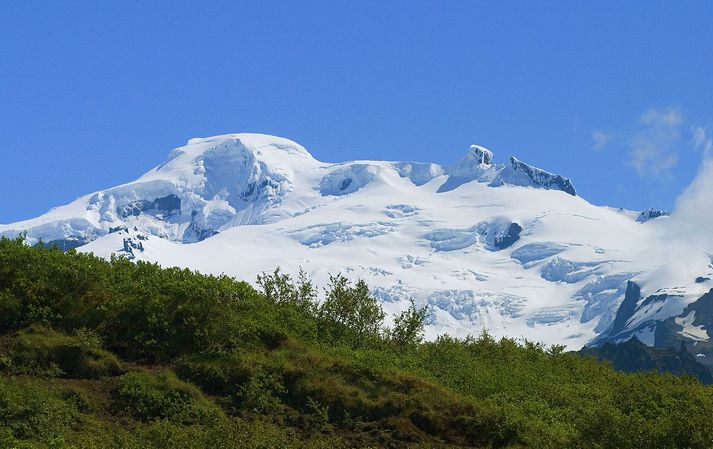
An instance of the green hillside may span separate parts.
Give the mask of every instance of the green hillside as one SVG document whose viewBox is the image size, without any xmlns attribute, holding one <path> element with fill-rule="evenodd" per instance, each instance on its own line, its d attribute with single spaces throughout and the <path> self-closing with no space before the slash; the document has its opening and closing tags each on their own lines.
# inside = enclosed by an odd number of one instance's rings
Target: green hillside
<svg viewBox="0 0 713 449">
<path fill-rule="evenodd" d="M 486 335 L 462 340 L 444 337 L 432 342 L 420 341 L 425 312 L 414 307 L 400 316 L 392 330 L 383 328 L 383 313 L 362 282 L 352 283 L 337 274 L 323 291 L 304 279 L 291 280 L 277 272 L 258 279 L 259 291 L 242 281 L 120 259 L 105 261 L 89 255 L 26 245 L 21 241 L 2 239 L 0 243 L 0 448 L 379 448 L 531 447 L 536 448 L 713 448 L 713 391 L 694 378 L 657 374 L 627 374 L 614 371 L 609 365 L 552 347 L 506 339 L 497 341 Z"/>
</svg>

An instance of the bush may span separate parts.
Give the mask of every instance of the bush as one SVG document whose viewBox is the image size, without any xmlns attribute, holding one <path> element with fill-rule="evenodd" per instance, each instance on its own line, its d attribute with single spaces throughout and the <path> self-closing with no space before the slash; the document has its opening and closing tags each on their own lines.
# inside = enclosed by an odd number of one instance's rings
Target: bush
<svg viewBox="0 0 713 449">
<path fill-rule="evenodd" d="M 8 441 L 12 439 L 38 439 L 46 441 L 62 436 L 80 419 L 77 409 L 73 404 L 64 401 L 58 397 L 59 393 L 56 389 L 43 386 L 37 382 L 29 380 L 7 379 L 0 379 L 0 441 L 4 438 Z"/>
<path fill-rule="evenodd" d="M 112 407 L 115 412 L 145 422 L 160 419 L 167 419 L 186 424 L 201 422 L 211 418 L 217 414 L 217 410 L 207 401 L 196 387 L 180 380 L 170 370 L 157 373 L 136 372 L 127 374 L 119 378 L 119 383 L 112 396 L 113 403 Z"/>
<path fill-rule="evenodd" d="M 286 391 L 283 383 L 284 368 L 280 366 L 280 361 L 268 356 L 263 357 L 258 354 L 248 357 L 244 355 L 223 353 L 188 357 L 179 361 L 176 370 L 181 378 L 191 381 L 208 393 L 219 395 L 227 400 L 223 402 L 232 411 L 239 409 L 255 412 L 266 413 L 274 410 L 280 404 L 280 400 Z"/>
<path fill-rule="evenodd" d="M 125 372 L 117 357 L 101 348 L 101 339 L 94 333 L 85 329 L 78 330 L 74 335 L 70 336 L 42 327 L 33 327 L 18 334 L 11 347 L 9 353 L 14 369 L 21 372 L 75 378 L 95 379 L 105 376 L 115 376 Z"/>
<path fill-rule="evenodd" d="M 22 304 L 20 300 L 6 291 L 0 291 L 0 332 L 6 332 L 16 328 L 17 324 L 21 319 L 21 314 Z"/>
<path fill-rule="evenodd" d="M 302 438 L 295 430 L 261 420 L 250 420 L 237 417 L 220 417 L 208 425 L 204 424 L 183 425 L 167 420 L 159 420 L 137 425 L 130 433 L 123 434 L 118 445 L 114 440 L 112 446 L 124 449 L 187 449 L 208 448 L 231 449 L 346 449 L 356 446 L 347 444 L 339 438 L 317 435 L 307 439 Z"/>
<path fill-rule="evenodd" d="M 184 357 L 177 362 L 176 371 L 180 377 L 199 386 L 207 393 L 222 396 L 231 396 L 237 393 L 238 387 L 248 382 L 255 372 L 254 367 L 245 363 L 244 358 L 235 354 L 224 353 L 195 355 Z"/>
</svg>

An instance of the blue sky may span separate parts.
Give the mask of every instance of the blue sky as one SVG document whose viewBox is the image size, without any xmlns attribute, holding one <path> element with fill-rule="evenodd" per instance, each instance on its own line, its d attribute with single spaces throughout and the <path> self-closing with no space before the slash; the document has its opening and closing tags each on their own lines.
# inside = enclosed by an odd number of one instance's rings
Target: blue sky
<svg viewBox="0 0 713 449">
<path fill-rule="evenodd" d="M 178 1 L 52 2 L 0 0 L 0 153 L 4 167 L 0 181 L 0 224 L 30 218 L 86 193 L 135 179 L 191 137 L 234 132 L 263 132 L 295 139 L 321 160 L 380 159 L 456 162 L 472 142 L 492 148 L 501 163 L 510 153 L 527 162 L 571 177 L 580 194 L 594 203 L 631 208 L 672 207 L 676 197 L 695 175 L 713 128 L 713 2 L 602 1 L 582 2 L 377 1 L 189 2 Z"/>
</svg>

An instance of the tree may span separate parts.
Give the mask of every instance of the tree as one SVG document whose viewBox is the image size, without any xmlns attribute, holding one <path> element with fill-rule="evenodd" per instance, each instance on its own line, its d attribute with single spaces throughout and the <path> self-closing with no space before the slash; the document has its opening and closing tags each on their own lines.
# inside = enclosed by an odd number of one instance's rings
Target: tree
<svg viewBox="0 0 713 449">
<path fill-rule="evenodd" d="M 331 275 L 329 285 L 326 291 L 326 298 L 319 310 L 319 316 L 326 325 L 325 329 L 334 341 L 349 340 L 353 347 L 363 346 L 366 341 L 379 336 L 385 315 L 377 300 L 371 296 L 367 285 L 363 280 L 359 280 L 354 286 L 341 274 Z"/>
<path fill-rule="evenodd" d="M 308 274 L 300 267 L 298 275 L 298 280 L 296 288 L 296 301 L 299 306 L 310 311 L 314 311 L 317 306 L 318 301 L 317 294 L 317 290 Z"/>
<path fill-rule="evenodd" d="M 423 341 L 426 319 L 428 310 L 427 306 L 420 308 L 416 307 L 415 302 L 411 298 L 409 308 L 398 315 L 394 321 L 394 326 L 390 333 L 391 340 L 398 346 L 402 348 L 415 346 Z"/>
<path fill-rule="evenodd" d="M 277 267 L 272 274 L 261 273 L 257 277 L 257 283 L 260 287 L 264 296 L 270 301 L 276 303 L 282 303 L 293 302 L 295 295 L 295 289 L 292 283 L 289 275 L 281 273 L 281 268 Z"/>
<path fill-rule="evenodd" d="M 281 269 L 278 266 L 272 274 L 263 273 L 257 276 L 257 284 L 261 289 L 264 296 L 270 301 L 277 304 L 290 304 L 295 305 L 303 309 L 311 311 L 316 307 L 317 299 L 317 291 L 312 281 L 304 270 L 300 267 L 297 284 L 294 283 L 289 275 L 281 273 Z"/>
</svg>

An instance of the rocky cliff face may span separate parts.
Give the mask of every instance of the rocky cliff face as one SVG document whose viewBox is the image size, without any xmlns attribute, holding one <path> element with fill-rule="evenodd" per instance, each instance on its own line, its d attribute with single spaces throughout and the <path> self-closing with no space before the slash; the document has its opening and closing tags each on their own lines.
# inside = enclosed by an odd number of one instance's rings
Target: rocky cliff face
<svg viewBox="0 0 713 449">
<path fill-rule="evenodd" d="M 551 190 L 559 190 L 574 196 L 576 196 L 576 191 L 570 179 L 557 175 L 527 164 L 514 157 L 510 157 L 510 166 L 503 169 L 500 175 L 493 182 L 494 186 L 506 184 L 521 186 L 529 186 Z"/>
</svg>

